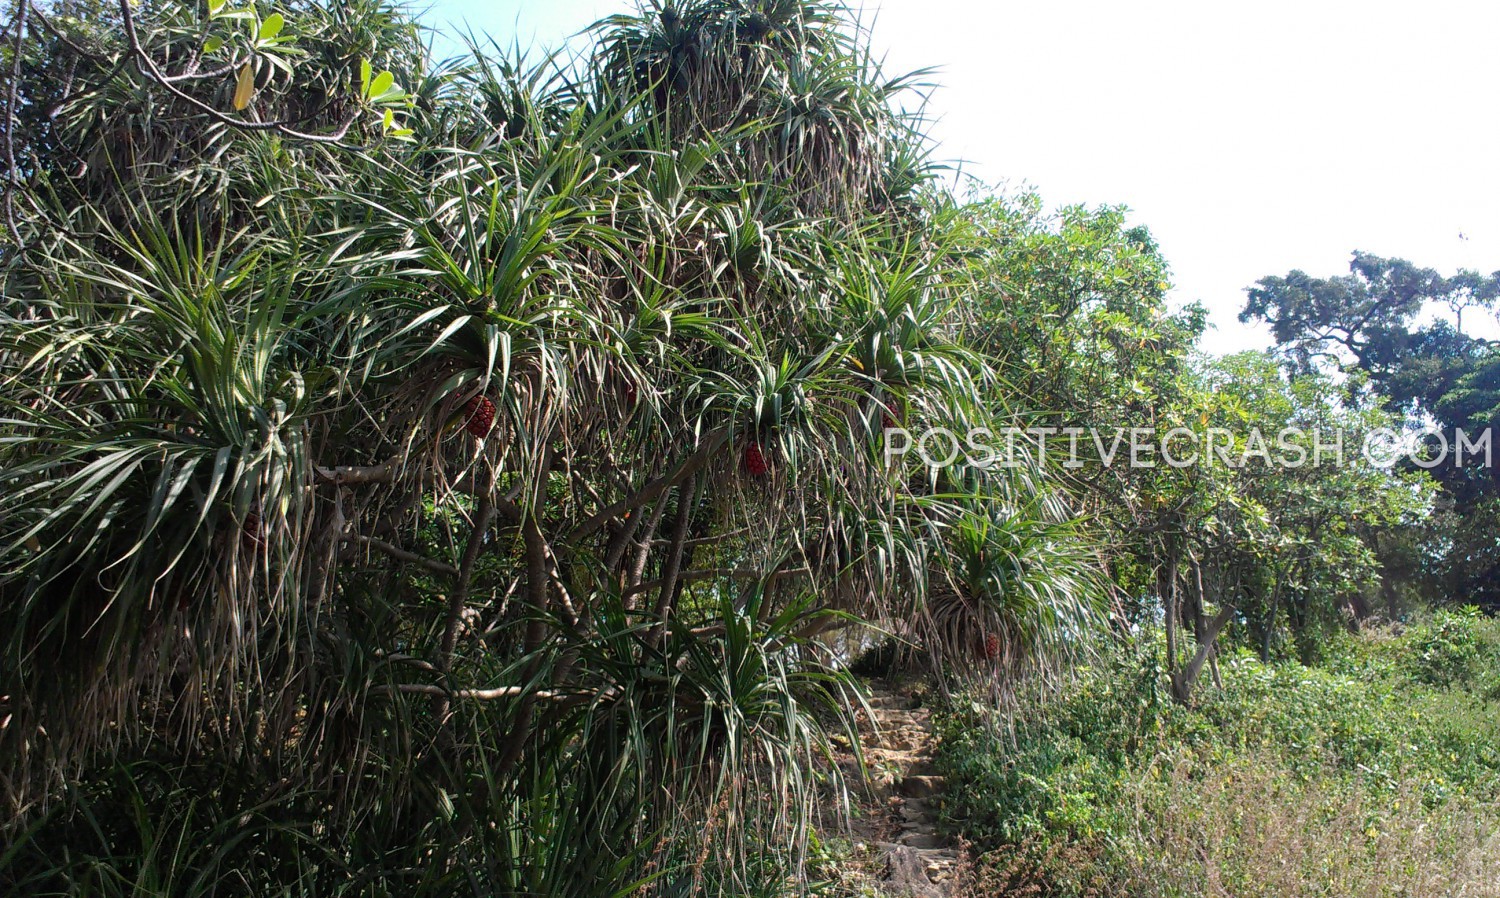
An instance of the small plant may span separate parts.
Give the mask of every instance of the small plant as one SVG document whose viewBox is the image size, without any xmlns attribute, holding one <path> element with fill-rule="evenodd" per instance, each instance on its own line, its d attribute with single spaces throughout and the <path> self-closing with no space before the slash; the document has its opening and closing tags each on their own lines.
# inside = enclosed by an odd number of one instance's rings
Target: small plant
<svg viewBox="0 0 1500 898">
<path fill-rule="evenodd" d="M 1441 611 L 1427 624 L 1416 629 L 1411 637 L 1405 664 L 1408 673 L 1418 682 L 1442 688 L 1469 684 L 1474 681 L 1481 659 L 1481 643 L 1476 630 L 1481 614 L 1473 607 L 1455 611 Z"/>
</svg>

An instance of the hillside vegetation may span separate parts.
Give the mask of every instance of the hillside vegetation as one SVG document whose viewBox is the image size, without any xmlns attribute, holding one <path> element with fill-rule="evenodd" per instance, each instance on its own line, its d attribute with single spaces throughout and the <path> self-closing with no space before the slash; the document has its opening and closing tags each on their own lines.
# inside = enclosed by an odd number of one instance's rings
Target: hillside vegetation
<svg viewBox="0 0 1500 898">
<path fill-rule="evenodd" d="M 1494 604 L 1497 474 L 1451 463 L 1377 465 L 1356 449 L 1382 429 L 1495 430 L 1497 347 L 1423 322 L 1432 302 L 1494 313 L 1500 279 L 1360 255 L 1348 279 L 1266 278 L 1245 313 L 1273 325 L 1278 349 L 1209 359 L 1196 351 L 1205 311 L 1169 302 L 1170 268 L 1149 230 L 1112 205 L 1064 207 L 957 178 L 926 134 L 931 74 L 884 71 L 855 12 L 837 0 L 651 0 L 600 22 L 565 55 L 478 39 L 458 59 L 434 59 L 423 27 L 392 0 L 9 0 L 3 9 L 0 310 L 0 893 L 33 896 L 775 895 L 806 892 L 865 773 L 856 762 L 867 687 L 844 663 L 879 640 L 941 695 L 982 697 L 951 719 L 946 761 L 971 787 L 953 825 L 1062 889 L 1057 856 L 1113 888 L 1209 890 L 1259 875 L 1239 859 L 1282 830 L 1321 840 L 1286 853 L 1285 881 L 1369 883 L 1370 857 L 1412 862 L 1411 893 L 1461 881 L 1492 820 L 1493 733 L 1478 709 L 1493 701 L 1492 625 L 1472 616 L 1438 616 L 1379 647 L 1346 634 L 1438 608 Z M 1060 453 L 1058 434 L 1086 427 L 1106 442 L 1179 430 L 1202 464 L 1130 464 L 1135 451 Z M 1336 431 L 1350 451 L 1335 464 L 1275 464 L 1256 434 L 1285 432 L 1275 451 L 1310 453 Z M 1294 806 L 1302 821 L 1224 816 L 1241 803 L 1264 815 Z M 968 453 L 984 433 L 1003 459 Z M 1195 820 L 1220 827 L 1210 853 Z M 1281 789 L 1296 802 L 1243 802 Z"/>
<path fill-rule="evenodd" d="M 1194 708 L 1181 707 L 1163 695 L 1159 642 L 1150 631 L 1075 672 L 1054 690 L 1029 692 L 1004 718 L 981 705 L 957 705 L 942 718 L 938 765 L 949 781 L 949 825 L 980 847 L 979 894 L 1182 896 L 1385 896 L 1500 895 L 1500 626 L 1473 613 L 1443 613 L 1421 623 L 1336 639 L 1318 666 L 1262 662 L 1246 652 L 1223 659 L 1223 684 Z"/>
</svg>

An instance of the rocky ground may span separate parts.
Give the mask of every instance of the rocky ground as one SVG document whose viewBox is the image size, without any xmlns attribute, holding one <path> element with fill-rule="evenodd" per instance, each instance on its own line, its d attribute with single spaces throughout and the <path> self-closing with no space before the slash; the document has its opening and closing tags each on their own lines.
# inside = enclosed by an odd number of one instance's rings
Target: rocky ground
<svg viewBox="0 0 1500 898">
<path fill-rule="evenodd" d="M 871 716 L 861 713 L 860 736 L 869 778 L 864 787 L 851 790 L 862 800 L 851 822 L 856 872 L 850 872 L 848 884 L 854 892 L 904 898 L 947 898 L 958 894 L 962 868 L 962 850 L 939 832 L 938 820 L 944 789 L 943 779 L 932 771 L 930 713 L 911 690 L 881 681 L 871 683 Z M 852 749 L 847 749 L 839 759 L 848 783 L 862 781 Z"/>
</svg>

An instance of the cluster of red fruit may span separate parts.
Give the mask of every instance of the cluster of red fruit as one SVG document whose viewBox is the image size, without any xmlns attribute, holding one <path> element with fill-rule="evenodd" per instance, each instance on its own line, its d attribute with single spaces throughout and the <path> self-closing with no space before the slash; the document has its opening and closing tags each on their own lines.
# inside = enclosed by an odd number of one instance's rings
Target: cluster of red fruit
<svg viewBox="0 0 1500 898">
<path fill-rule="evenodd" d="M 476 438 L 483 438 L 487 436 L 492 428 L 496 413 L 496 406 L 487 396 L 477 395 L 468 400 L 463 407 L 465 418 L 464 429 Z"/>
<path fill-rule="evenodd" d="M 752 441 L 745 448 L 742 459 L 742 465 L 744 470 L 751 475 L 757 477 L 763 476 L 769 472 L 770 466 L 767 458 L 758 441 Z"/>
</svg>

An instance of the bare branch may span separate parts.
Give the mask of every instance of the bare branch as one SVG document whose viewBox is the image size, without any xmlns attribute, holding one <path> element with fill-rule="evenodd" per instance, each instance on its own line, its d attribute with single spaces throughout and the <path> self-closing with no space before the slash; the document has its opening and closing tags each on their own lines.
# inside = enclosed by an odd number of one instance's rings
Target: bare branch
<svg viewBox="0 0 1500 898">
<path fill-rule="evenodd" d="M 358 534 L 349 534 L 348 540 L 380 551 L 398 560 L 416 565 L 434 573 L 456 579 L 461 575 L 459 569 L 448 563 L 429 558 L 407 550 L 381 539 Z"/>
<path fill-rule="evenodd" d="M 652 634 L 653 643 L 664 633 L 676 596 L 688 533 L 695 506 L 698 485 L 701 477 L 695 474 L 679 488 L 677 514 L 667 558 L 663 567 L 660 590 L 655 611 L 658 629 Z"/>
<path fill-rule="evenodd" d="M 206 72 L 188 72 L 172 76 L 164 76 L 166 81 L 173 83 L 178 83 L 222 77 L 235 71 L 243 65 L 249 63 L 247 59 L 238 57 L 219 67 Z"/>
<path fill-rule="evenodd" d="M 804 567 L 773 571 L 769 573 L 748 569 L 717 568 L 692 570 L 681 572 L 678 579 L 683 583 L 688 583 L 719 579 L 730 579 L 755 582 L 777 580 L 808 573 L 809 569 Z M 664 579 L 659 579 L 629 586 L 623 593 L 627 597 L 657 589 L 663 585 Z"/>
<path fill-rule="evenodd" d="M 532 616 L 527 626 L 522 650 L 531 657 L 523 673 L 523 680 L 533 682 L 542 671 L 543 660 L 538 651 L 545 636 L 546 627 L 543 616 L 549 606 L 548 545 L 534 515 L 523 524 L 523 534 L 527 563 L 527 586 L 528 600 L 532 607 Z M 523 699 L 503 742 L 505 748 L 497 764 L 497 769 L 501 775 L 508 773 L 519 760 L 529 739 L 531 726 L 535 711 L 535 693 Z"/>
<path fill-rule="evenodd" d="M 623 583 L 623 587 L 633 587 L 641 583 L 644 578 L 645 569 L 648 563 L 656 532 L 664 515 L 668 499 L 663 495 L 657 502 L 640 540 L 636 555 Z M 633 604 L 630 593 L 624 594 L 626 610 L 633 610 Z"/>
<path fill-rule="evenodd" d="M 15 133 L 19 85 L 21 76 L 23 43 L 30 4 L 23 2 L 17 4 L 16 13 L 9 27 L 14 30 L 12 50 L 13 55 L 11 76 L 7 88 L 5 116 L 5 147 L 7 167 L 7 176 L 4 191 L 4 207 L 7 229 L 15 247 L 21 247 L 22 241 L 14 210 L 14 195 L 20 184 L 20 177 L 15 156 Z"/>
<path fill-rule="evenodd" d="M 577 527 L 564 541 L 567 546 L 575 546 L 582 540 L 625 512 L 638 508 L 697 473 L 733 434 L 733 428 L 726 424 L 711 432 L 697 450 L 687 456 L 670 472 L 648 483 L 631 496 L 624 498 L 597 512 Z"/>
<path fill-rule="evenodd" d="M 378 465 L 366 466 L 337 466 L 332 468 L 320 466 L 315 467 L 315 471 L 318 476 L 329 482 L 340 485 L 350 485 L 393 482 L 400 468 L 402 459 L 398 457 Z"/>
<path fill-rule="evenodd" d="M 488 700 L 529 696 L 537 699 L 553 701 L 566 699 L 570 697 L 567 693 L 562 693 L 549 690 L 529 691 L 523 687 L 500 687 L 489 689 L 447 689 L 439 685 L 429 684 L 398 684 L 394 685 L 379 685 L 372 687 L 369 694 L 377 695 L 403 693 L 408 694 L 424 694 L 436 696 L 446 699 L 459 698 L 465 699 Z"/>
<path fill-rule="evenodd" d="M 445 670 L 450 669 L 458 631 L 468 594 L 474 568 L 495 513 L 494 503 L 486 499 L 481 499 L 472 526 L 460 567 L 456 573 L 456 582 L 450 601 L 440 651 L 440 667 Z"/>
<path fill-rule="evenodd" d="M 53 24 L 40 8 L 33 2 L 28 4 L 30 8 L 30 13 L 43 28 L 57 40 L 78 56 L 102 63 L 109 58 L 104 54 L 91 51 L 81 46 L 63 31 Z"/>
</svg>

